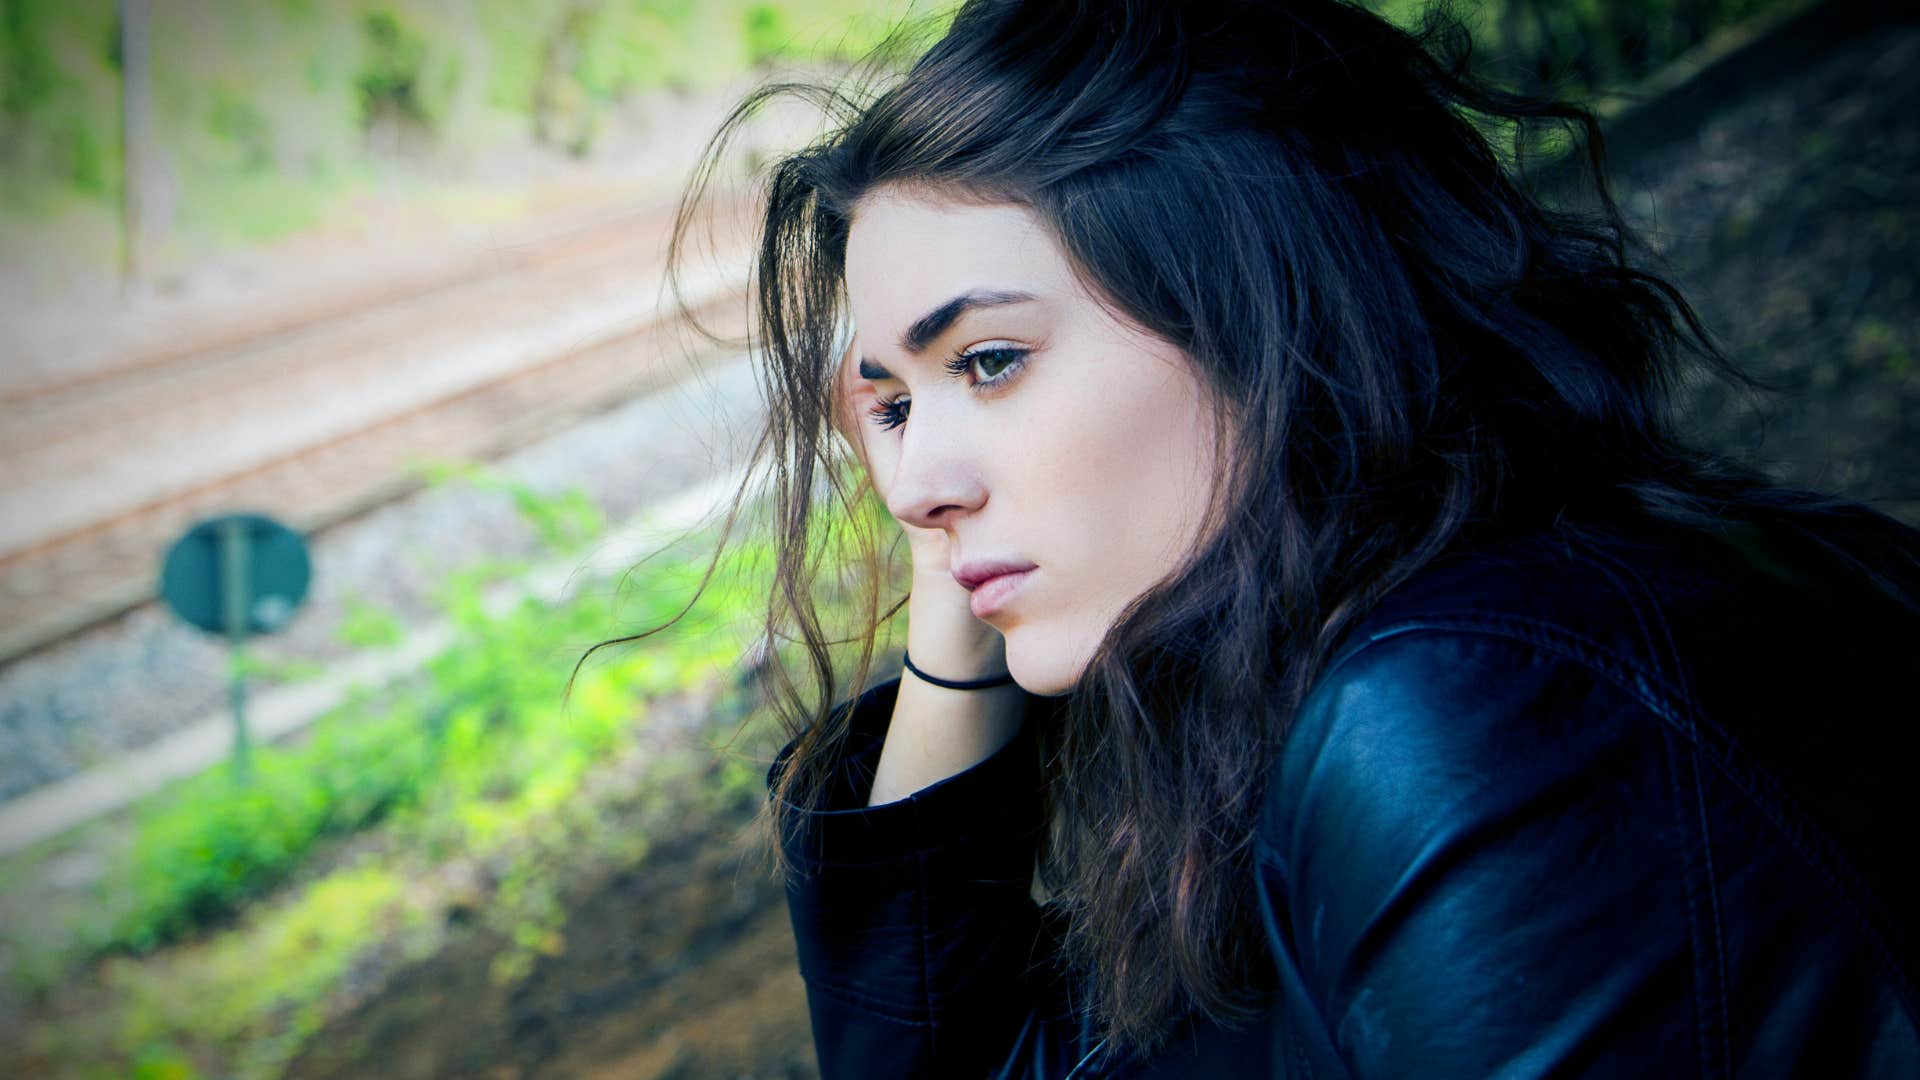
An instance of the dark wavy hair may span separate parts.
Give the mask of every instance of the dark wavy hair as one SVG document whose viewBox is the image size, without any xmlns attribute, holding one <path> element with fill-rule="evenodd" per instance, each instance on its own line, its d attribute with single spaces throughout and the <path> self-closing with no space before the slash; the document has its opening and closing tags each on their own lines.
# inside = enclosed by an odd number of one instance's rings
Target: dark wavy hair
<svg viewBox="0 0 1920 1080">
<path fill-rule="evenodd" d="M 797 95 L 830 118 L 826 135 L 770 164 L 752 289 L 754 344 L 771 410 L 752 462 L 771 466 L 774 570 L 765 623 L 768 641 L 802 641 L 814 684 L 803 692 L 774 651 L 767 683 L 795 751 L 772 782 L 774 833 L 820 796 L 845 744 L 845 716 L 830 706 L 869 680 L 875 633 L 907 600 L 880 597 L 882 537 L 849 513 L 872 488 L 830 432 L 849 220 L 863 195 L 897 182 L 1029 209 L 1049 230 L 1096 297 L 1192 357 L 1239 449 L 1214 490 L 1208 538 L 1182 571 L 1128 606 L 1038 738 L 1048 781 L 1048 822 L 1035 889 L 1061 927 L 1060 962 L 1086 980 L 1084 1007 L 1113 1045 L 1150 1052 L 1181 1015 L 1202 1013 L 1231 1028 L 1255 1016 L 1271 989 L 1249 854 L 1265 773 L 1332 646 L 1388 591 L 1443 553 L 1506 532 L 1638 515 L 1700 528 L 1766 520 L 1785 523 L 1898 596 L 1889 578 L 1833 540 L 1847 522 L 1878 531 L 1897 565 L 1920 565 L 1901 525 L 1858 502 L 1778 486 L 1759 471 L 1682 443 L 1668 401 L 1688 361 L 1748 387 L 1773 390 L 1729 364 L 1674 285 L 1630 260 L 1631 235 L 1607 187 L 1602 138 L 1590 111 L 1571 102 L 1506 93 L 1469 72 L 1470 37 L 1450 10 L 1432 6 L 1411 31 L 1343 0 L 969 0 L 906 72 L 845 86 L 767 85 L 743 101 L 721 129 L 682 204 L 670 259 L 678 265 L 726 144 L 770 100 Z M 1524 140 L 1493 137 L 1546 129 L 1569 137 L 1590 208 L 1557 210 L 1528 184 Z M 814 594 L 850 551 L 873 585 L 850 640 L 826 632 Z M 858 644 L 852 683 L 841 683 L 831 646 Z"/>
</svg>

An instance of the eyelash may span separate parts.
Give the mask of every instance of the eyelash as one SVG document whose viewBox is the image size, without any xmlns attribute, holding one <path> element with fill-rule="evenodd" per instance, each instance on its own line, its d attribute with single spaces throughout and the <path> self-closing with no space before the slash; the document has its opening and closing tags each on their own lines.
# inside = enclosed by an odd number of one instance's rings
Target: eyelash
<svg viewBox="0 0 1920 1080">
<path fill-rule="evenodd" d="M 959 354 L 944 363 L 945 369 L 955 377 L 966 376 L 976 360 L 988 357 L 1009 357 L 1012 361 L 998 376 L 972 384 L 970 388 L 979 394 L 999 387 L 1012 380 L 1025 365 L 1028 350 L 1009 347 L 989 347 Z M 902 404 L 902 397 L 879 400 L 869 411 L 875 424 L 883 430 L 890 430 L 903 424 L 906 419 L 906 405 L 910 405 L 910 397 Z"/>
</svg>

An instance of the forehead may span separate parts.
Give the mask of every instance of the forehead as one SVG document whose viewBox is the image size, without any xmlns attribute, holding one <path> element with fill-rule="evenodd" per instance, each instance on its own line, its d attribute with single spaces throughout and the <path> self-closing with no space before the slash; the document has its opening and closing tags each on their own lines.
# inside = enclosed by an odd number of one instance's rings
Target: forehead
<svg viewBox="0 0 1920 1080">
<path fill-rule="evenodd" d="M 855 208 L 847 240 L 846 284 L 858 320 L 878 323 L 888 338 L 929 309 L 973 289 L 1026 291 L 1040 296 L 1062 295 L 1075 287 L 1063 253 L 1030 210 L 1016 205 L 970 203 L 919 191 L 885 188 L 866 196 Z"/>
</svg>

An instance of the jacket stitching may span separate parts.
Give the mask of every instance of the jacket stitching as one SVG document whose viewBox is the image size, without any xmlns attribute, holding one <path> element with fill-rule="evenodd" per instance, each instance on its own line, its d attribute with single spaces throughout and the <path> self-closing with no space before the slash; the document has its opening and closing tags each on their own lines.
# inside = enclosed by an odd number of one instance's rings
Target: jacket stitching
<svg viewBox="0 0 1920 1080">
<path fill-rule="evenodd" d="M 1288 934 L 1282 935 L 1278 926 L 1281 920 L 1290 918 L 1285 907 L 1276 905 L 1267 886 L 1264 873 L 1256 872 L 1254 876 L 1256 889 L 1260 902 L 1262 924 L 1271 941 L 1277 943 L 1283 938 L 1298 943 L 1289 926 Z M 1315 1075 L 1301 1042 L 1294 1033 L 1292 1010 L 1287 1010 L 1283 1016 L 1280 1035 L 1287 1061 L 1298 1067 L 1300 1076 L 1310 1080 Z M 1268 842 L 1265 836 L 1255 832 L 1252 845 L 1257 866 L 1269 866 L 1284 871 L 1284 861 Z"/>
<path fill-rule="evenodd" d="M 1713 850 L 1713 837 L 1697 752 L 1685 755 L 1699 821 L 1699 847 L 1704 870 L 1707 927 L 1711 935 L 1709 964 L 1713 978 L 1711 1001 L 1703 1001 L 1700 1025 L 1717 1027 L 1720 1037 L 1716 1042 L 1704 1032 L 1700 1047 L 1704 1075 L 1721 1075 L 1731 1069 L 1730 1029 L 1723 920 L 1719 902 Z M 1665 653 L 1672 661 L 1673 680 L 1677 685 L 1677 701 L 1684 707 L 1678 712 L 1690 743 L 1697 746 L 1703 741 L 1693 717 L 1699 712 L 1686 663 L 1682 660 L 1670 626 L 1647 579 L 1629 563 L 1598 546 L 1588 545 L 1597 568 L 1614 581 L 1639 626 L 1656 679 L 1665 678 L 1666 670 L 1661 663 L 1661 648 L 1653 642 L 1636 595 L 1602 564 L 1610 564 L 1637 584 L 1664 642 Z M 1712 1048 L 1722 1051 L 1717 1065 L 1709 1058 Z M 1704 998 L 1707 988 L 1698 986 Z"/>
<path fill-rule="evenodd" d="M 833 983 L 808 977 L 804 980 L 810 989 L 822 995 L 869 1012 L 889 1021 L 912 1027 L 923 1027 L 932 1023 L 930 1018 L 911 1018 L 896 1011 L 896 1006 L 865 994 Z"/>
<path fill-rule="evenodd" d="M 1642 703 L 1653 715 L 1685 737 L 1724 774 L 1783 835 L 1842 902 L 1894 988 L 1910 1018 L 1920 1022 L 1920 996 L 1869 914 L 1872 892 L 1860 882 L 1851 867 L 1772 778 L 1740 761 L 1732 738 L 1724 749 L 1705 738 L 1691 717 L 1677 715 L 1666 680 L 1653 678 L 1645 669 L 1595 641 L 1559 625 L 1485 612 L 1464 611 L 1395 620 L 1369 632 L 1365 640 L 1350 648 L 1326 670 L 1328 675 L 1376 642 L 1418 631 L 1451 631 L 1512 638 L 1564 656 L 1599 673 Z M 1648 692 L 1657 686 L 1669 692 L 1666 698 Z"/>
</svg>

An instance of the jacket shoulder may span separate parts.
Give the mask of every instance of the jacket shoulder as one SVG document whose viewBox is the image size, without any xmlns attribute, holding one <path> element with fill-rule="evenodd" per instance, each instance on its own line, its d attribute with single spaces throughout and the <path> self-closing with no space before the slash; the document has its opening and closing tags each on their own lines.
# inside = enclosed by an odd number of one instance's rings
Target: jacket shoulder
<svg viewBox="0 0 1920 1080">
<path fill-rule="evenodd" d="M 1543 530 L 1511 536 L 1444 555 L 1392 590 L 1347 634 L 1328 667 L 1371 642 L 1416 629 L 1452 629 L 1526 639 L 1593 659 L 1635 662 L 1639 668 L 1656 668 L 1665 644 L 1649 636 L 1651 616 L 1727 605 L 1755 584 L 1743 568 L 1726 560 L 1727 546 L 1681 530 L 1615 525 L 1602 529 Z"/>
<path fill-rule="evenodd" d="M 1367 636 L 1409 619 L 1475 614 L 1516 616 L 1618 639 L 1639 629 L 1648 602 L 1670 613 L 1724 615 L 1735 609 L 1762 616 L 1763 624 L 1813 612 L 1851 618 L 1873 633 L 1911 633 L 1920 618 L 1920 532 L 1876 513 L 1799 526 L 1722 523 L 1711 529 L 1626 517 L 1563 524 L 1510 534 L 1449 551 L 1388 592 L 1347 636 L 1347 647 L 1359 647 Z M 1906 598 L 1904 610 L 1866 584 L 1868 574 L 1877 574 L 1900 586 Z"/>
<path fill-rule="evenodd" d="M 1420 996 L 1442 993 L 1457 1004 L 1424 1033 L 1446 1045 L 1446 1026 L 1479 1008 L 1508 1026 L 1459 1030 L 1489 1048 L 1523 1037 L 1529 1004 L 1541 1004 L 1540 1032 L 1591 987 L 1611 987 L 1602 1015 L 1617 1023 L 1646 1001 L 1671 1003 L 1624 1030 L 1647 1041 L 1620 1051 L 1653 1059 L 1730 1051 L 1725 1037 L 1741 1009 L 1778 1008 L 1776 1034 L 1805 1040 L 1787 1056 L 1910 1047 L 1915 1032 L 1913 918 L 1920 896 L 1898 827 L 1915 809 L 1896 747 L 1901 734 L 1874 703 L 1908 675 L 1920 638 L 1911 620 L 1868 604 L 1790 546 L 1648 528 L 1516 536 L 1435 562 L 1388 594 L 1337 646 L 1289 731 L 1268 787 L 1256 848 L 1273 897 L 1277 951 L 1355 1055 L 1380 1017 L 1425 1018 Z M 1866 1003 L 1846 1031 L 1819 1029 L 1818 1016 L 1789 1003 L 1795 996 Z"/>
<path fill-rule="evenodd" d="M 1910 928 L 1920 904 L 1920 873 L 1900 854 L 1910 846 L 1901 831 L 1916 811 L 1906 753 L 1907 730 L 1886 703 L 1907 700 L 1920 638 L 1920 532 L 1884 517 L 1862 514 L 1792 531 L 1784 527 L 1728 526 L 1712 533 L 1658 522 L 1622 521 L 1520 534 L 1457 552 L 1430 564 L 1383 598 L 1338 645 L 1323 676 L 1333 691 L 1355 655 L 1399 637 L 1457 635 L 1511 642 L 1505 671 L 1487 653 L 1478 670 L 1482 681 L 1501 682 L 1544 665 L 1583 670 L 1639 705 L 1727 788 L 1727 810 L 1756 813 L 1782 842 L 1789 842 L 1887 930 L 1904 965 L 1920 970 L 1920 936 Z M 1528 724 L 1567 705 L 1542 699 L 1505 720 Z M 1904 606 L 1869 586 L 1864 569 L 1903 589 Z M 1378 661 L 1366 669 L 1375 680 L 1387 673 Z"/>
</svg>

